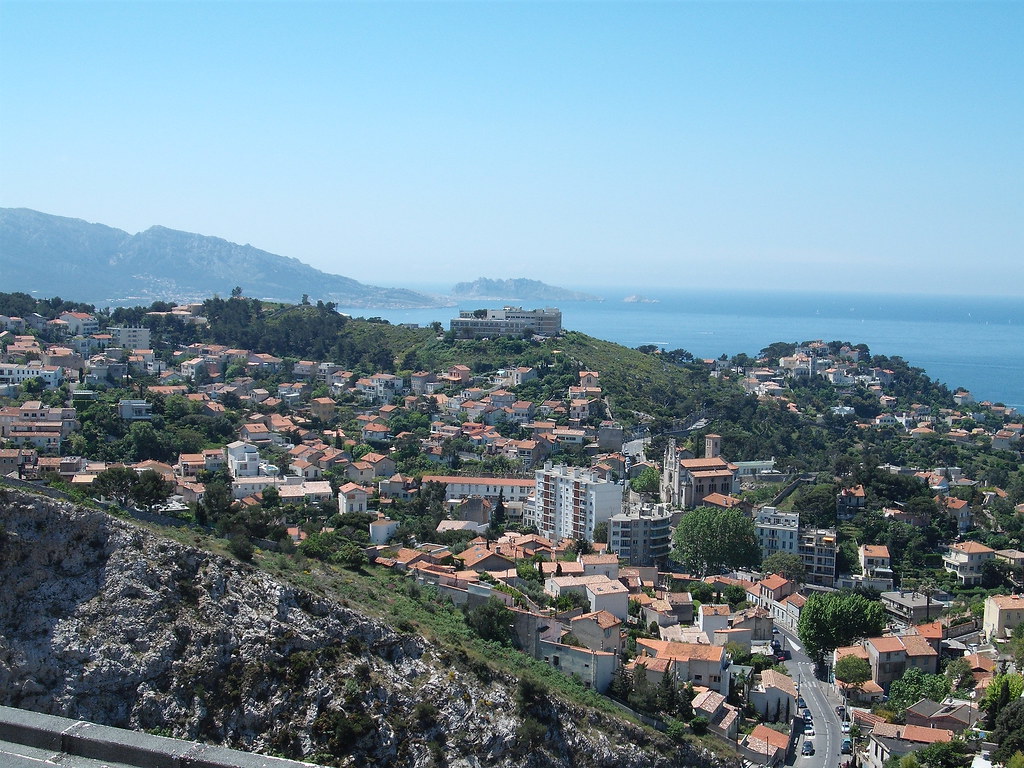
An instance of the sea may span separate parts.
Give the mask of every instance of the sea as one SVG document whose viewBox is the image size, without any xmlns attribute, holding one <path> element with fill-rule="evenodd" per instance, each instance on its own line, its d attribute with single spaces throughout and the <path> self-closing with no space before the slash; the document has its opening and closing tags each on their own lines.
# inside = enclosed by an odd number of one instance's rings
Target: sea
<svg viewBox="0 0 1024 768">
<path fill-rule="evenodd" d="M 951 296 L 816 292 L 752 292 L 617 286 L 585 289 L 602 300 L 550 302 L 562 311 L 563 327 L 627 346 L 656 345 L 666 350 L 685 349 L 697 357 L 707 358 L 744 353 L 753 356 L 773 342 L 840 341 L 867 345 L 872 353 L 900 357 L 952 389 L 967 388 L 977 401 L 998 402 L 1024 412 L 1024 296 Z M 358 317 L 379 316 L 393 323 L 428 324 L 436 319 L 444 325 L 462 309 L 498 308 L 503 302 L 471 300 L 452 307 L 405 310 L 372 310 L 339 307 L 339 311 Z M 504 302 L 529 309 L 543 306 L 535 301 Z"/>
</svg>

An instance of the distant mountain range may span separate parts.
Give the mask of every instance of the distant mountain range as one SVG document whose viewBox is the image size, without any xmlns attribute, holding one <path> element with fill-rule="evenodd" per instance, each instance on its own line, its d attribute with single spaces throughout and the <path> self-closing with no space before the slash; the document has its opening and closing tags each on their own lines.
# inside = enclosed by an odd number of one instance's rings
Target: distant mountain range
<svg viewBox="0 0 1024 768">
<path fill-rule="evenodd" d="M 490 279 L 481 277 L 474 281 L 457 283 L 452 290 L 452 296 L 457 299 L 502 300 L 519 300 L 545 302 L 570 301 L 602 301 L 600 297 L 585 293 L 552 286 L 539 281 L 524 278 L 502 279 Z"/>
<path fill-rule="evenodd" d="M 103 306 L 203 299 L 215 294 L 226 296 L 238 285 L 246 296 L 296 303 L 305 293 L 313 300 L 331 301 L 344 306 L 390 308 L 445 306 L 445 299 L 408 290 L 369 286 L 350 278 L 325 273 L 297 260 L 216 238 L 156 226 L 134 235 L 111 227 L 25 209 L 0 209 L 0 285 L 4 291 L 24 291 L 44 298 L 58 295 Z"/>
</svg>

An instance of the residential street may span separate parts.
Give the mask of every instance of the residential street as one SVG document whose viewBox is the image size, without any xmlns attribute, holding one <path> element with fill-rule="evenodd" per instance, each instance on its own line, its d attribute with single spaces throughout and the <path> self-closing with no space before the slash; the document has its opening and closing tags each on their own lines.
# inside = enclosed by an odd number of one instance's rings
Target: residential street
<svg viewBox="0 0 1024 768">
<path fill-rule="evenodd" d="M 815 753 L 811 756 L 803 756 L 800 751 L 805 739 L 801 733 L 796 740 L 793 757 L 786 761 L 788 765 L 795 765 L 801 768 L 836 768 L 848 757 L 840 755 L 840 749 L 844 735 L 841 731 L 840 722 L 834 707 L 842 703 L 832 692 L 828 684 L 814 678 L 813 663 L 804 651 L 798 637 L 780 625 L 780 632 L 792 654 L 792 658 L 785 663 L 798 687 L 798 693 L 803 696 L 812 715 L 815 736 L 809 740 L 814 743 Z"/>
</svg>

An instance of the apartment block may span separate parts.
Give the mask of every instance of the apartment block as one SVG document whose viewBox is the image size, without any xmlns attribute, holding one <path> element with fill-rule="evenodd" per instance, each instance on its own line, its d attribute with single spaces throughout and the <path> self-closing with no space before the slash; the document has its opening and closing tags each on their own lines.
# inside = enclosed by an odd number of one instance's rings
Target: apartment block
<svg viewBox="0 0 1024 768">
<path fill-rule="evenodd" d="M 610 551 L 634 566 L 652 566 L 667 558 L 671 547 L 671 514 L 663 506 L 645 505 L 612 515 L 608 522 L 608 547 Z"/>
<path fill-rule="evenodd" d="M 535 473 L 536 488 L 527 523 L 531 521 L 536 525 L 541 535 L 553 539 L 584 539 L 592 541 L 595 527 L 602 522 L 607 522 L 621 510 L 623 486 L 599 477 L 595 471 L 561 465 L 555 466 L 548 462 Z"/>
</svg>

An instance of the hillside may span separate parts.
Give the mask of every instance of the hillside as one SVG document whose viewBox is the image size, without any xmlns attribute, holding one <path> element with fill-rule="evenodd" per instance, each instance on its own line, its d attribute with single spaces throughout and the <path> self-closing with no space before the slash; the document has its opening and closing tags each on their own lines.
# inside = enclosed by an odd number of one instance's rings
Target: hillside
<svg viewBox="0 0 1024 768">
<path fill-rule="evenodd" d="M 267 753 L 337 765 L 454 766 L 726 766 L 691 745 L 670 745 L 661 736 L 547 690 L 540 681 L 526 687 L 482 657 L 467 638 L 458 611 L 435 606 L 430 612 L 409 595 L 405 579 L 388 586 L 309 561 L 299 566 L 287 558 L 269 556 L 264 562 L 309 587 L 300 588 L 260 570 L 156 534 L 98 512 L 0 488 L 0 579 L 7 587 L 0 596 L 0 704 Z"/>
<path fill-rule="evenodd" d="M 192 301 L 215 294 L 228 295 L 236 285 L 242 287 L 245 295 L 280 301 L 296 301 L 303 295 L 356 307 L 421 307 L 438 305 L 437 299 L 413 291 L 367 286 L 350 278 L 324 273 L 297 260 L 217 238 L 155 226 L 134 235 L 106 226 L 25 209 L 0 209 L 0 270 L 6 290 L 45 291 L 47 295 L 74 294 L 78 299 L 103 306 L 159 301 Z"/>
<path fill-rule="evenodd" d="M 461 282 L 455 285 L 452 290 L 453 297 L 461 299 L 532 301 L 540 302 L 583 301 L 601 301 L 600 297 L 586 293 L 549 285 L 540 281 L 523 278 L 495 279 L 481 277 L 471 282 Z"/>
</svg>

